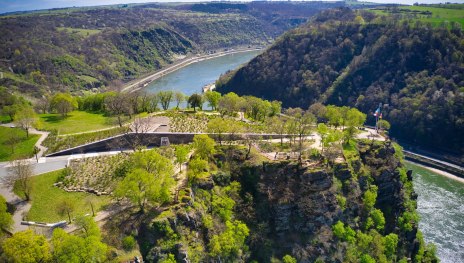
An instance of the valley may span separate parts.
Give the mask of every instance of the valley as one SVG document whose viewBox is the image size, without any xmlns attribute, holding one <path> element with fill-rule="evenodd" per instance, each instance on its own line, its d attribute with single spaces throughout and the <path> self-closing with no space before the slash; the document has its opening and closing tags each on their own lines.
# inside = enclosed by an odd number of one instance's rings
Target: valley
<svg viewBox="0 0 464 263">
<path fill-rule="evenodd" d="M 455 25 L 461 21 L 459 9 L 452 9 L 449 23 L 432 20 L 428 13 L 439 9 L 442 20 L 447 14 L 441 6 L 395 7 L 373 6 L 373 10 L 337 8 L 348 3 L 252 3 L 243 4 L 224 3 L 176 4 L 134 4 L 97 8 L 74 8 L 0 16 L 6 32 L 19 24 L 32 29 L 30 22 L 57 33 L 44 33 L 52 42 L 32 56 L 20 46 L 17 58 L 8 57 L 0 62 L 0 68 L 8 72 L 0 84 L 1 132 L 0 194 L 7 200 L 0 199 L 0 261 L 19 262 L 118 262 L 129 262 L 137 257 L 144 262 L 436 262 L 461 262 L 464 258 L 461 252 L 463 227 L 461 204 L 463 184 L 424 167 L 405 160 L 400 143 L 407 141 L 407 149 L 446 152 L 459 167 L 462 157 L 461 138 L 449 136 L 461 132 L 462 104 L 460 55 L 462 33 Z M 422 49 L 428 50 L 429 40 L 441 47 L 454 47 L 439 59 L 428 51 L 423 59 L 417 53 L 418 38 Z M 399 122 L 394 110 L 408 114 L 406 104 L 412 112 L 408 124 Z M 422 59 L 432 60 L 434 72 L 418 69 Z M 45 141 L 36 142 L 35 128 L 47 132 Z M 76 45 L 65 49 L 62 41 L 70 36 Z M 382 38 L 382 34 L 399 41 L 400 49 Z M 216 83 L 217 90 L 202 92 L 204 85 Z M 437 103 L 437 91 L 445 97 L 446 105 Z M 37 249 L 25 252 L 18 244 L 24 244 Z M 430 25 L 417 24 L 411 19 L 421 19 Z M 51 57 L 53 66 L 39 61 Z M 397 71 L 393 70 L 398 57 L 402 58 Z M 398 82 L 394 79 L 404 73 L 408 77 Z M 57 223 L 60 227 L 48 227 L 44 223 Z M 211 59 L 187 59 L 207 55 Z M 261 50 L 233 52 L 257 47 Z M 37 155 L 34 143 L 42 149 Z"/>
</svg>

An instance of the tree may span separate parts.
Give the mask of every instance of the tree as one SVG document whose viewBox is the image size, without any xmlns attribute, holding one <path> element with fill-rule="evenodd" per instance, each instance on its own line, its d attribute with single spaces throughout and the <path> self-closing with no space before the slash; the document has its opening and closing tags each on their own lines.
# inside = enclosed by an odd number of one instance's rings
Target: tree
<svg viewBox="0 0 464 263">
<path fill-rule="evenodd" d="M 187 147 L 183 145 L 177 145 L 175 148 L 176 163 L 179 165 L 179 171 L 182 171 L 182 164 L 186 162 L 189 151 L 188 147 Z"/>
<path fill-rule="evenodd" d="M 269 127 L 270 131 L 274 133 L 279 134 L 281 147 L 283 146 L 283 135 L 287 130 L 287 122 L 283 119 L 276 116 L 270 117 L 272 118 L 267 119 L 267 127 Z"/>
<path fill-rule="evenodd" d="M 199 156 L 201 158 L 205 160 L 209 160 L 207 159 L 215 152 L 214 148 L 215 144 L 214 140 L 209 137 L 208 135 L 202 134 L 198 134 L 194 136 L 193 142 L 193 146 L 195 150 L 195 154 Z"/>
<path fill-rule="evenodd" d="M 378 124 L 379 129 L 382 130 L 388 131 L 391 127 L 390 123 L 387 121 L 382 119 L 382 120 L 379 121 Z"/>
<path fill-rule="evenodd" d="M 144 118 L 136 117 L 134 121 L 130 126 L 132 131 L 136 133 L 147 133 L 150 129 L 152 126 L 152 117 L 146 117 Z"/>
<path fill-rule="evenodd" d="M 83 237 L 66 233 L 62 228 L 56 228 L 53 232 L 51 243 L 53 246 L 53 260 L 56 262 L 68 262 L 72 263 L 89 262 L 106 262 L 108 249 L 107 245 L 102 242 L 101 243 L 99 231 L 98 231 L 97 235 L 86 235 Z M 95 222 L 93 222 L 94 228 L 99 229 Z"/>
<path fill-rule="evenodd" d="M 232 222 L 228 221 L 226 223 L 226 230 L 222 233 L 218 235 L 213 235 L 209 244 L 211 256 L 220 258 L 225 261 L 232 262 L 241 257 L 244 252 L 247 248 L 245 244 L 245 241 L 249 234 L 249 230 L 247 225 L 238 220 Z"/>
<path fill-rule="evenodd" d="M 326 138 L 329 133 L 329 130 L 327 126 L 323 123 L 319 123 L 317 127 L 317 133 L 319 134 L 321 141 L 321 146 L 322 152 L 321 150 L 322 155 L 324 153 L 324 149 Z"/>
<path fill-rule="evenodd" d="M 328 119 L 328 123 L 336 128 L 342 124 L 342 114 L 340 111 L 339 107 L 337 107 L 333 105 L 328 105 L 326 108 L 326 118 Z"/>
<path fill-rule="evenodd" d="M 4 197 L 0 195 L 0 229 L 4 231 L 4 232 L 10 230 L 11 226 L 13 223 L 12 215 L 7 211 L 7 205 L 6 201 Z"/>
<path fill-rule="evenodd" d="M 377 196 L 378 187 L 375 185 L 371 185 L 368 190 L 364 193 L 363 198 L 363 202 L 365 210 L 369 212 L 370 211 L 373 209 L 376 202 Z"/>
<path fill-rule="evenodd" d="M 229 122 L 222 118 L 213 118 L 215 119 L 210 120 L 207 125 L 207 132 L 209 133 L 213 133 L 216 139 L 219 141 L 220 145 L 222 145 L 223 138 L 223 134 L 227 132 L 229 129 Z"/>
<path fill-rule="evenodd" d="M 202 178 L 208 170 L 208 163 L 207 161 L 200 158 L 195 158 L 189 162 L 188 167 L 188 180 L 190 184 L 192 184 L 198 181 L 198 179 Z"/>
<path fill-rule="evenodd" d="M 309 113 L 310 112 L 317 117 L 318 121 L 322 121 L 325 120 L 327 111 L 326 108 L 326 106 L 321 103 L 313 103 L 308 109 Z"/>
<path fill-rule="evenodd" d="M 78 106 L 77 100 L 69 94 L 67 93 L 57 93 L 52 97 L 51 102 L 51 108 L 55 110 L 59 113 L 64 117 L 66 117 L 68 113 L 77 108 Z"/>
<path fill-rule="evenodd" d="M 230 92 L 220 98 L 218 104 L 218 109 L 222 116 L 227 115 L 233 115 L 235 112 L 239 110 L 240 102 L 240 97 L 236 94 L 232 92 Z"/>
<path fill-rule="evenodd" d="M 16 132 L 10 132 L 6 137 L 6 139 L 5 144 L 11 147 L 11 153 L 14 154 L 15 152 L 16 147 L 21 140 L 21 139 L 20 135 Z"/>
<path fill-rule="evenodd" d="M 37 118 L 35 113 L 32 107 L 24 107 L 18 111 L 15 115 L 15 121 L 17 125 L 26 131 L 26 137 L 28 138 L 29 133 L 29 129 L 35 126 L 37 122 Z"/>
<path fill-rule="evenodd" d="M 170 191 L 175 182 L 171 176 L 173 173 L 173 168 L 170 160 L 162 156 L 155 150 L 148 151 L 135 153 L 131 159 L 134 168 L 126 174 L 125 178 L 117 185 L 114 196 L 126 198 L 140 208 L 140 212 L 144 213 L 147 205 L 158 206 L 163 204 L 171 200 L 171 196 Z"/>
<path fill-rule="evenodd" d="M 173 99 L 174 94 L 173 91 L 160 91 L 158 94 L 159 99 L 162 106 L 163 110 L 165 110 L 169 109 L 170 104 Z"/>
<path fill-rule="evenodd" d="M 213 91 L 207 91 L 204 95 L 205 98 L 208 103 L 208 106 L 210 106 L 212 110 L 216 110 L 218 106 L 220 98 L 221 98 L 221 94 L 219 92 Z"/>
<path fill-rule="evenodd" d="M 297 263 L 297 262 L 296 258 L 293 257 L 289 255 L 286 255 L 282 258 L 282 262 L 285 263 Z"/>
<path fill-rule="evenodd" d="M 160 98 L 158 94 L 153 94 L 148 97 L 148 107 L 147 111 L 150 112 L 154 112 L 158 110 L 158 105 L 160 102 Z"/>
<path fill-rule="evenodd" d="M 45 237 L 46 236 L 34 234 L 33 230 L 25 230 L 27 231 L 16 232 L 13 236 L 9 238 L 4 241 L 2 246 L 4 255 L 8 260 L 10 262 L 25 263 L 46 262 L 51 259 L 50 247 Z"/>
<path fill-rule="evenodd" d="M 10 165 L 7 176 L 3 178 L 3 182 L 6 186 L 11 188 L 15 187 L 17 191 L 24 195 L 26 201 L 30 201 L 30 195 L 32 187 L 32 182 L 31 178 L 33 174 L 32 167 L 28 160 L 24 160 L 18 159 L 20 160 L 15 160 L 10 163 Z"/>
<path fill-rule="evenodd" d="M 127 114 L 130 112 L 130 106 L 127 97 L 122 93 L 112 93 L 106 97 L 104 102 L 105 106 L 105 108 L 111 115 L 116 116 L 117 116 L 119 126 L 122 127 L 122 118 L 121 120 L 122 115 Z"/>
<path fill-rule="evenodd" d="M 385 254 L 387 257 L 387 258 L 391 260 L 395 258 L 396 254 L 397 247 L 398 243 L 398 235 L 393 233 L 391 233 L 384 237 L 385 243 Z"/>
<path fill-rule="evenodd" d="M 195 93 L 190 96 L 188 100 L 189 105 L 194 108 L 195 113 L 196 111 L 196 107 L 199 107 L 201 109 L 204 102 L 203 101 L 203 96 L 199 94 Z"/>
<path fill-rule="evenodd" d="M 294 109 L 291 108 L 287 110 L 287 114 L 288 114 L 292 117 L 295 122 L 296 133 L 298 134 L 299 140 L 298 148 L 299 154 L 299 159 L 301 163 L 303 147 L 304 138 L 305 136 L 310 134 L 311 129 L 311 125 L 315 123 L 316 121 L 314 115 L 307 111 L 306 112 L 299 108 Z"/>
<path fill-rule="evenodd" d="M 280 114 L 282 109 L 282 103 L 283 102 L 274 100 L 274 101 L 271 102 L 271 106 L 269 114 L 270 117 L 272 117 Z"/>
<path fill-rule="evenodd" d="M 174 93 L 174 98 L 176 102 L 176 109 L 179 109 L 180 104 L 184 102 L 186 98 L 186 95 L 183 93 L 179 91 L 178 91 Z"/>
<path fill-rule="evenodd" d="M 74 203 L 69 200 L 63 200 L 57 205 L 56 210 L 57 208 L 57 213 L 62 216 L 67 215 L 69 223 L 73 222 L 72 221 L 71 215 L 75 208 L 75 207 Z"/>
<path fill-rule="evenodd" d="M 156 178 L 154 175 L 143 169 L 137 168 L 127 174 L 125 178 L 119 183 L 115 191 L 115 195 L 118 197 L 122 197 L 126 198 L 134 204 L 137 204 L 143 214 L 145 211 L 145 207 L 148 205 L 158 206 L 170 200 L 169 187 L 163 182 L 162 178 Z"/>
<path fill-rule="evenodd" d="M 17 112 L 21 109 L 23 105 L 19 104 L 15 104 L 11 105 L 8 105 L 3 107 L 2 110 L 2 114 L 7 115 L 9 116 L 11 121 L 14 121 L 14 117 Z"/>
<path fill-rule="evenodd" d="M 94 236 L 100 238 L 101 234 L 100 230 L 93 217 L 87 216 L 78 216 L 75 221 L 75 225 L 82 231 L 85 237 Z"/>
</svg>

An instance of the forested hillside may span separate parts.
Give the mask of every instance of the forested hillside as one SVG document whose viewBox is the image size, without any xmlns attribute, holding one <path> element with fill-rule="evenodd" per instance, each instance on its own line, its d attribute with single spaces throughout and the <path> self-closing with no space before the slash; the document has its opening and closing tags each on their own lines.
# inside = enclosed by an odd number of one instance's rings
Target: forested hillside
<svg viewBox="0 0 464 263">
<path fill-rule="evenodd" d="M 368 11 L 355 11 L 345 8 L 324 11 L 306 24 L 285 34 L 271 47 L 264 53 L 253 60 L 246 66 L 224 76 L 217 82 L 218 90 L 222 92 L 233 91 L 243 95 L 248 94 L 265 98 L 281 100 L 284 107 L 307 107 L 316 102 L 331 104 L 355 106 L 366 113 L 373 113 L 379 103 L 383 104 L 383 115 L 392 125 L 391 132 L 395 137 L 419 144 L 453 150 L 460 153 L 464 152 L 464 108 L 464 37 L 459 23 L 452 22 L 441 26 L 435 26 L 416 20 L 406 20 L 400 21 L 387 16 L 380 16 Z M 369 114 L 371 123 L 374 117 Z"/>
<path fill-rule="evenodd" d="M 66 91 L 76 91 L 107 86 L 115 81 L 127 81 L 143 74 L 157 69 L 190 52 L 205 52 L 238 46 L 264 46 L 288 29 L 306 21 L 308 17 L 322 9 L 341 5 L 341 3 L 325 3 L 233 4 L 205 4 L 163 5 L 156 4 L 112 6 L 108 7 L 60 9 L 22 14 L 13 14 L 0 17 L 0 70 L 3 74 L 0 85 L 24 93 L 28 93 L 38 97 L 47 92 Z"/>
</svg>

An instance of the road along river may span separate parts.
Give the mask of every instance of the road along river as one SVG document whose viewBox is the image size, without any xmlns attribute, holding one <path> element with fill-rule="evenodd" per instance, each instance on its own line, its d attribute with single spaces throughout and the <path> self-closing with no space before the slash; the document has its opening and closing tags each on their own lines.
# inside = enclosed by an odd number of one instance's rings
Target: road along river
<svg viewBox="0 0 464 263">
<path fill-rule="evenodd" d="M 437 246 L 438 255 L 443 263 L 447 263 L 464 262 L 464 184 L 417 165 L 410 162 L 406 162 L 407 168 L 414 171 L 414 186 L 415 190 L 418 194 L 418 210 L 421 220 L 418 228 L 422 231 L 427 242 L 434 242 Z M 220 57 L 202 61 L 189 65 L 166 75 L 156 80 L 148 85 L 145 90 L 152 92 L 156 92 L 162 90 L 168 90 L 181 91 L 188 95 L 201 92 L 201 89 L 204 85 L 212 83 L 222 74 L 229 70 L 236 69 L 239 65 L 247 62 L 261 52 L 259 51 L 251 51 L 227 55 Z"/>
</svg>

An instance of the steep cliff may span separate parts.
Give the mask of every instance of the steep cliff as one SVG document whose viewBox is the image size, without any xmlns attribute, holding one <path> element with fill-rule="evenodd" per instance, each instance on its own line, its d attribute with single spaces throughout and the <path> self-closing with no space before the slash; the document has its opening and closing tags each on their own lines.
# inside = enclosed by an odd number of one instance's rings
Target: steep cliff
<svg viewBox="0 0 464 263">
<path fill-rule="evenodd" d="M 426 247 L 417 228 L 415 195 L 412 189 L 412 179 L 402 167 L 401 152 L 390 143 L 363 141 L 358 143 L 356 154 L 347 155 L 346 160 L 331 166 L 324 164 L 323 160 L 315 158 L 302 165 L 290 161 L 274 162 L 263 161 L 256 153 L 250 160 L 244 160 L 245 150 L 225 147 L 214 157 L 217 171 L 179 192 L 178 202 L 153 218 L 139 230 L 144 256 L 147 261 L 152 262 L 174 259 L 179 262 L 275 262 L 287 255 L 288 260 L 291 256 L 299 262 L 393 262 L 409 260 L 416 262 L 434 262 L 433 249 Z"/>
</svg>

